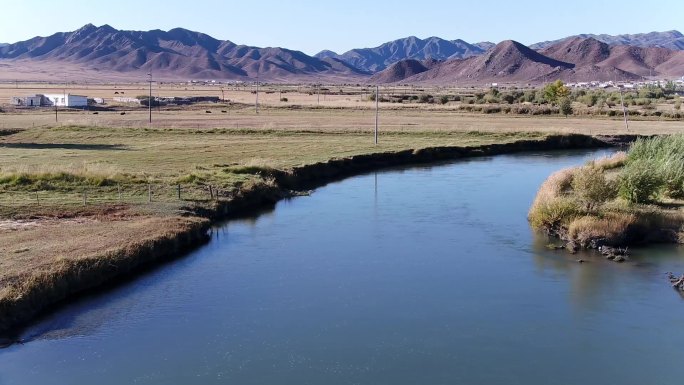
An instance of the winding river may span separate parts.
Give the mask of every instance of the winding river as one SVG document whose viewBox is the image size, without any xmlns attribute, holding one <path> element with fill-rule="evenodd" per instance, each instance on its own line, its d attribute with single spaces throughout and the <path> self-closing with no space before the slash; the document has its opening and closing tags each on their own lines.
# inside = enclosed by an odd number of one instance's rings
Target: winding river
<svg viewBox="0 0 684 385">
<path fill-rule="evenodd" d="M 185 257 L 104 292 L 82 298 L 28 327 L 21 336 L 27 343 L 0 350 L 0 384 L 326 384 L 412 384 L 622 384 L 675 384 L 684 378 L 684 300 L 668 286 L 666 271 L 684 272 L 684 250 L 668 246 L 634 250 L 631 263 L 615 264 L 592 254 L 574 256 L 545 249 L 548 239 L 531 231 L 525 215 L 539 185 L 551 172 L 600 155 L 599 151 L 524 154 L 472 159 L 430 166 L 395 169 L 346 179 L 315 190 L 310 196 L 281 201 L 274 210 L 252 218 L 231 221 L 215 229 L 210 243 Z"/>
</svg>

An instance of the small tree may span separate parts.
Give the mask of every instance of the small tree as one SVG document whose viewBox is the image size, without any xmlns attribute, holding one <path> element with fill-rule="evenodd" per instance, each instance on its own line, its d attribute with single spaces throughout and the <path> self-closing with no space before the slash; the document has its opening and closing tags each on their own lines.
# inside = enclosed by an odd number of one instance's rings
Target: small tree
<svg viewBox="0 0 684 385">
<path fill-rule="evenodd" d="M 573 109 L 572 104 L 569 98 L 568 97 L 564 97 L 560 99 L 559 100 L 559 112 L 567 117 L 569 115 L 573 113 Z"/>
<path fill-rule="evenodd" d="M 433 97 L 431 95 L 427 94 L 421 94 L 419 98 L 419 102 L 422 103 L 430 103 L 433 99 Z"/>
<path fill-rule="evenodd" d="M 653 201 L 657 196 L 663 185 L 662 176 L 657 172 L 653 171 L 658 169 L 655 164 L 644 162 L 635 162 L 626 166 L 621 172 L 619 178 L 619 196 L 633 203 L 647 203 Z"/>
<path fill-rule="evenodd" d="M 547 85 L 543 88 L 543 95 L 546 100 L 552 103 L 556 103 L 561 98 L 567 98 L 570 94 L 570 90 L 564 84 L 560 79 L 554 82 Z"/>
<path fill-rule="evenodd" d="M 614 183 L 607 180 L 602 169 L 592 163 L 577 170 L 573 177 L 572 184 L 573 190 L 577 196 L 585 205 L 587 210 L 591 211 L 601 204 L 617 196 L 617 189 Z"/>
</svg>

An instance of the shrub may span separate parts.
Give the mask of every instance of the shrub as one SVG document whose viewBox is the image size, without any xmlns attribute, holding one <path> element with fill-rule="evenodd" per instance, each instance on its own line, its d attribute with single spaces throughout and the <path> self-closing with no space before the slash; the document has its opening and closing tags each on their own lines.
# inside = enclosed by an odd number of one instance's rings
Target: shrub
<svg viewBox="0 0 684 385">
<path fill-rule="evenodd" d="M 567 117 L 567 115 L 569 115 L 573 113 L 572 103 L 571 103 L 570 99 L 566 97 L 563 97 L 559 99 L 559 112 Z"/>
<path fill-rule="evenodd" d="M 439 98 L 441 104 L 443 104 L 443 105 L 448 103 L 449 101 L 449 97 L 445 95 L 444 95 L 440 97 L 440 100 Z"/>
<path fill-rule="evenodd" d="M 567 219 L 580 210 L 575 201 L 566 201 L 565 194 L 571 187 L 573 177 L 575 170 L 568 168 L 554 173 L 547 178 L 540 187 L 537 193 L 528 215 L 528 218 L 533 226 L 537 228 L 544 228 L 546 226 L 559 224 L 558 221 Z"/>
<path fill-rule="evenodd" d="M 624 237 L 627 233 L 628 228 L 637 222 L 637 217 L 633 214 L 619 213 L 609 213 L 602 217 L 592 216 L 584 216 L 572 220 L 568 227 L 568 236 L 575 241 L 584 247 L 587 247 L 591 240 L 598 239 L 603 239 L 610 243 L 620 243 L 620 239 Z"/>
<path fill-rule="evenodd" d="M 619 196 L 633 203 L 647 203 L 653 201 L 657 196 L 662 185 L 662 180 L 659 173 L 655 172 L 657 166 L 652 162 L 641 161 L 643 162 L 628 163 L 619 176 Z"/>
<path fill-rule="evenodd" d="M 432 95 L 426 94 L 422 94 L 421 96 L 420 94 L 419 101 L 421 103 L 430 103 L 434 100 L 433 99 Z"/>
<path fill-rule="evenodd" d="M 283 97 L 279 99 L 281 100 L 279 101 L 284 102 L 288 102 L 288 98 L 287 97 Z"/>
<path fill-rule="evenodd" d="M 623 167 L 627 159 L 627 153 L 623 151 L 620 151 L 610 156 L 606 156 L 595 160 L 590 163 L 590 164 L 600 168 L 604 170 L 610 170 L 618 168 Z"/>
<path fill-rule="evenodd" d="M 572 188 L 576 195 L 589 211 L 593 210 L 606 201 L 617 197 L 617 189 L 614 183 L 606 179 L 605 175 L 602 169 L 594 164 L 590 164 L 580 168 L 575 173 L 572 182 Z"/>
<path fill-rule="evenodd" d="M 482 108 L 482 112 L 486 114 L 500 113 L 501 111 L 501 107 L 499 106 L 486 106 Z"/>
<path fill-rule="evenodd" d="M 528 216 L 529 221 L 534 228 L 541 229 L 557 228 L 559 226 L 568 224 L 574 219 L 584 214 L 575 200 L 565 197 L 556 197 L 533 206 Z"/>
<path fill-rule="evenodd" d="M 489 94 L 487 94 L 484 98 L 484 102 L 491 104 L 495 104 L 499 103 L 499 99 L 497 96 Z"/>
</svg>

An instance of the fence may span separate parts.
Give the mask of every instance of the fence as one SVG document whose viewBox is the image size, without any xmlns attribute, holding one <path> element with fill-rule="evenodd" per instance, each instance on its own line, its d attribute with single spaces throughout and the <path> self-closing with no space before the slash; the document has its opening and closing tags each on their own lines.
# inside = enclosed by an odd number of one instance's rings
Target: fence
<svg viewBox="0 0 684 385">
<path fill-rule="evenodd" d="M 42 206 L 69 205 L 81 205 L 114 204 L 118 203 L 133 204 L 168 203 L 185 201 L 190 202 L 206 202 L 227 199 L 233 196 L 234 191 L 211 185 L 186 185 L 178 184 L 174 185 L 156 184 L 130 184 L 124 185 L 120 184 L 110 186 L 56 187 L 58 186 L 43 185 L 39 188 L 23 190 L 0 190 L 0 205 L 14 207 L 33 205 Z"/>
</svg>

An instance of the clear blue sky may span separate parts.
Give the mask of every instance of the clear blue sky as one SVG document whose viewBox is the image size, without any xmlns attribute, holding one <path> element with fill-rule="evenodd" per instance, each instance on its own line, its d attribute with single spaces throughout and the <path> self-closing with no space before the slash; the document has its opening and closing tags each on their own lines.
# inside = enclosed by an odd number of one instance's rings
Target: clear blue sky
<svg viewBox="0 0 684 385">
<path fill-rule="evenodd" d="M 259 0 L 255 1 L 183 0 L 150 1 L 132 0 L 99 1 L 95 0 L 23 1 L 2 1 L 0 8 L 0 42 L 10 43 L 57 32 L 74 30 L 88 23 L 98 25 L 109 24 L 118 29 L 137 30 L 185 28 L 206 33 L 216 38 L 256 46 L 280 46 L 315 54 L 323 48 L 343 52 L 352 48 L 372 47 L 388 41 L 412 35 L 422 37 L 437 36 L 448 39 L 460 38 L 469 42 L 515 40 L 527 44 L 582 33 L 635 33 L 676 29 L 684 32 L 684 0 L 636 1 L 632 0 L 610 1 L 595 0 L 549 1 L 518 0 L 514 1 L 451 1 L 443 0 L 421 1 L 383 0 L 371 1 L 351 0 L 335 1 Z"/>
</svg>

